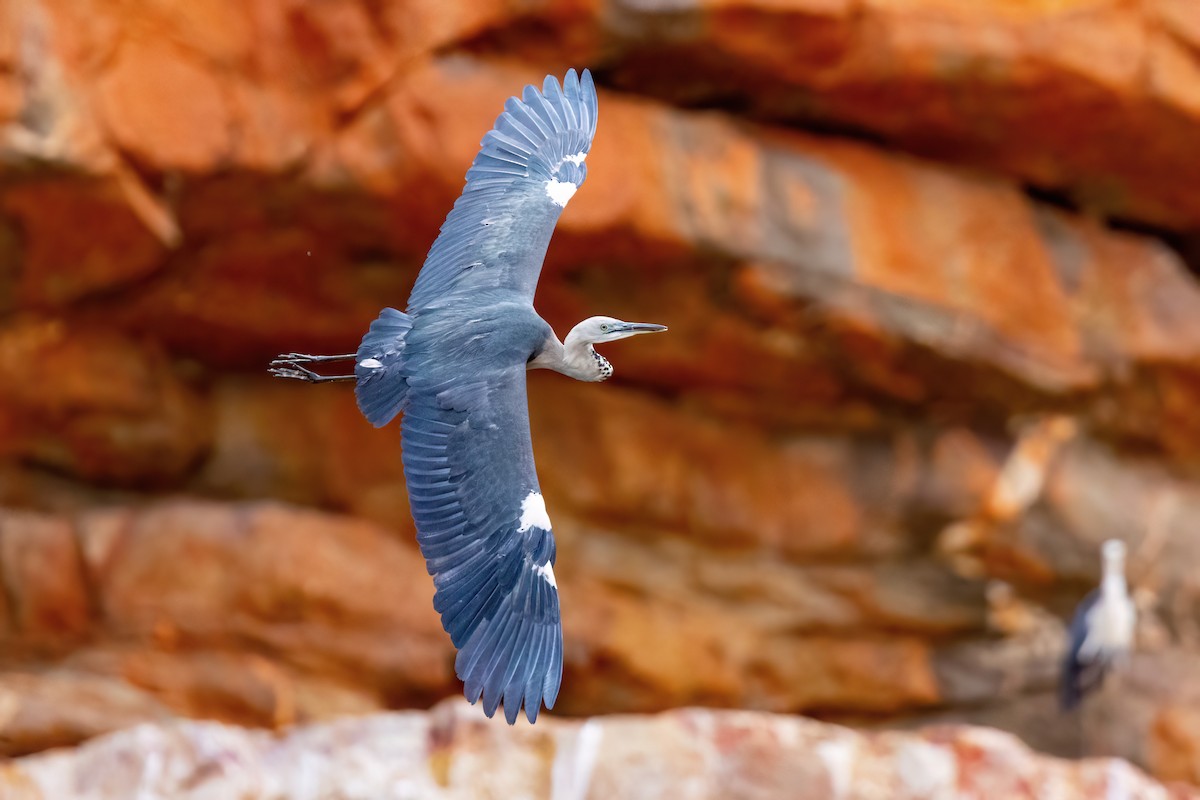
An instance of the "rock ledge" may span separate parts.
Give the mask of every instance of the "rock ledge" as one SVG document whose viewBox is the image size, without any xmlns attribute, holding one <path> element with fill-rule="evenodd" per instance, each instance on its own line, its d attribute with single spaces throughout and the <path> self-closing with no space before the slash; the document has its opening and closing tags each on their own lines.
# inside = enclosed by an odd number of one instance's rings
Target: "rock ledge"
<svg viewBox="0 0 1200 800">
<path fill-rule="evenodd" d="M 1074 762 L 1038 755 L 1010 735 L 986 728 L 951 726 L 908 732 L 864 733 L 804 718 L 753 712 L 686 709 L 657 715 L 596 717 L 585 721 L 546 718 L 535 726 L 490 721 L 461 701 L 447 701 L 431 711 L 372 715 L 295 728 L 282 735 L 214 723 L 194 722 L 139 726 L 99 738 L 81 746 L 18 759 L 0 770 L 0 795 L 16 800 L 118 798 L 456 798 L 492 796 L 566 798 L 896 798 L 1002 797 L 1007 798 L 1200 798 L 1200 790 L 1159 784 L 1121 759 L 1090 759 Z"/>
</svg>

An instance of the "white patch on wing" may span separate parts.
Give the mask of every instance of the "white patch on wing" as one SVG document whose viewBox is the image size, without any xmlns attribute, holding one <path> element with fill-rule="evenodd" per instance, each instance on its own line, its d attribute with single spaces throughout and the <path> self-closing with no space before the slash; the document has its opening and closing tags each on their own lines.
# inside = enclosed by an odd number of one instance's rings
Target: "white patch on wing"
<svg viewBox="0 0 1200 800">
<path fill-rule="evenodd" d="M 359 366 L 371 369 L 377 369 L 383 366 L 381 362 L 374 358 L 368 358 L 359 362 Z"/>
<path fill-rule="evenodd" d="M 519 522 L 518 532 L 524 532 L 534 527 L 550 532 L 552 528 L 543 497 L 539 492 L 533 491 L 522 501 L 521 514 Z"/>
<path fill-rule="evenodd" d="M 551 179 L 545 183 L 547 194 L 555 204 L 563 208 L 576 192 L 578 187 L 573 183 L 560 181 L 556 179 Z"/>
<path fill-rule="evenodd" d="M 545 565 L 536 565 L 532 568 L 536 574 L 540 576 L 549 583 L 551 587 L 557 589 L 556 581 L 552 566 L 552 565 L 548 563 Z"/>
<path fill-rule="evenodd" d="M 565 157 L 564 161 L 572 163 L 578 166 L 583 164 L 587 156 L 587 153 L 582 151 Z"/>
</svg>

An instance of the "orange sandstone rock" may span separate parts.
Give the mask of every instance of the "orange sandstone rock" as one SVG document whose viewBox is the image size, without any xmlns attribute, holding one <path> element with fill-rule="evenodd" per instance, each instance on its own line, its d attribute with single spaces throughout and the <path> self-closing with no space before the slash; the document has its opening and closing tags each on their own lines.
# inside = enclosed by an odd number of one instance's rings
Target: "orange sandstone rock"
<svg viewBox="0 0 1200 800">
<path fill-rule="evenodd" d="M 348 784 L 377 797 L 396 796 L 396 789 L 434 799 L 496 790 L 533 797 L 552 796 L 655 798 L 671 793 L 687 798 L 754 797 L 824 798 L 835 794 L 854 799 L 885 795 L 906 800 L 942 795 L 1085 798 L 1120 792 L 1131 798 L 1190 798 L 1198 795 L 1185 785 L 1161 785 L 1121 760 L 1096 758 L 1074 763 L 1035 754 L 1008 734 L 962 726 L 947 726 L 906 733 L 862 733 L 815 721 L 755 713 L 690 709 L 652 716 L 617 716 L 576 722 L 548 718 L 534 727 L 503 728 L 485 721 L 457 701 L 427 714 L 381 715 L 301 727 L 279 738 L 209 722 L 151 726 L 111 735 L 80 748 L 17 760 L 0 773 L 0 785 L 33 798 L 75 798 L 80 784 L 103 786 L 116 797 L 135 787 L 167 795 L 184 790 L 245 797 L 296 796 L 309 791 L 335 792 Z M 156 763 L 169 763 L 178 769 L 150 771 Z"/>
</svg>

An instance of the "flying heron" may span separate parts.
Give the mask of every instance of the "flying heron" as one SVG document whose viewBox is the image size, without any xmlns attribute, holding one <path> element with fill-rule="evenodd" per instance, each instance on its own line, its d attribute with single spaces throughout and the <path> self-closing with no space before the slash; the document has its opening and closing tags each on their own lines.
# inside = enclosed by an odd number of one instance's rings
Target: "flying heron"
<svg viewBox="0 0 1200 800">
<path fill-rule="evenodd" d="M 1099 687 L 1110 668 L 1123 662 L 1132 646 L 1135 631 L 1136 609 L 1127 589 L 1125 574 L 1126 546 L 1121 540 L 1111 539 L 1102 545 L 1103 575 L 1100 587 L 1090 593 L 1079 605 L 1070 626 L 1068 649 L 1064 658 L 1060 688 L 1060 705 L 1066 711 L 1078 706 L 1086 694 Z"/>
<path fill-rule="evenodd" d="M 466 183 L 419 272 L 404 313 L 388 307 L 374 320 L 355 354 L 320 356 L 290 353 L 271 362 L 272 375 L 314 382 L 354 380 L 358 407 L 372 424 L 381 428 L 402 412 L 402 450 L 406 484 L 420 548 L 435 585 L 434 605 L 457 651 L 455 669 L 472 704 L 480 699 L 489 718 L 503 704 L 507 721 L 513 725 L 523 704 L 528 721 L 534 722 L 542 704 L 552 709 L 561 685 L 563 648 L 552 529 L 535 470 L 529 425 L 525 372 L 544 367 L 583 381 L 602 381 L 612 376 L 612 366 L 592 345 L 667 329 L 663 325 L 627 322 L 602 315 L 579 322 L 562 341 L 534 309 L 533 300 L 544 257 L 557 219 L 586 176 L 585 163 L 597 125 L 597 96 L 590 72 L 568 71 L 561 86 L 548 75 L 541 91 L 527 85 L 521 98 L 510 97 L 466 174 Z M 353 375 L 321 375 L 306 364 L 354 360 Z"/>
</svg>

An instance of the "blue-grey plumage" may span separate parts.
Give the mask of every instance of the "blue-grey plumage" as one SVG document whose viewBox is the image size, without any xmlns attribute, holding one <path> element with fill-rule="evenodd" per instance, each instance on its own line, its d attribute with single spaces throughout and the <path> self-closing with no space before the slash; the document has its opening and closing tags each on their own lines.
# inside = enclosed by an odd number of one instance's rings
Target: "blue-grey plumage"
<svg viewBox="0 0 1200 800">
<path fill-rule="evenodd" d="M 408 312 L 460 303 L 479 308 L 480 292 L 497 292 L 532 303 L 545 252 L 558 218 L 569 199 L 586 178 L 586 159 L 597 124 L 597 97 L 590 73 L 586 69 L 580 79 L 572 69 L 565 77 L 563 89 L 553 77 L 547 75 L 542 93 L 527 85 L 522 100 L 510 97 L 492 130 L 483 137 L 480 150 L 467 174 L 465 188 L 447 217 L 419 275 L 409 299 Z"/>
<path fill-rule="evenodd" d="M 407 389 L 403 371 L 404 363 L 405 336 L 412 326 L 412 317 L 387 307 L 371 325 L 355 356 L 356 399 L 363 414 L 377 428 L 391 421 L 401 410 Z"/>
<path fill-rule="evenodd" d="M 1078 706 L 1086 695 L 1100 686 L 1108 672 L 1126 658 L 1133 644 L 1137 611 L 1129 595 L 1124 575 L 1125 545 L 1118 540 L 1107 540 L 1102 547 L 1103 575 L 1100 587 L 1087 595 L 1077 608 L 1069 628 L 1067 648 L 1063 661 L 1059 692 L 1060 705 L 1064 711 Z"/>
<path fill-rule="evenodd" d="M 584 381 L 604 381 L 613 367 L 593 349 L 593 344 L 664 330 L 664 326 L 596 316 L 581 322 L 561 342 L 532 304 L 545 253 L 559 215 L 586 176 L 585 163 L 597 125 L 597 97 L 590 73 L 570 70 L 561 84 L 548 76 L 541 91 L 527 86 L 521 98 L 510 98 L 467 173 L 465 187 L 443 225 L 418 276 L 405 312 L 385 308 L 352 356 L 285 355 L 272 363 L 272 374 L 311 381 L 355 380 L 358 405 L 370 423 L 382 427 L 402 413 L 402 457 L 417 539 L 436 587 L 434 605 L 458 652 L 454 666 L 471 703 L 481 700 L 489 717 L 503 704 L 510 725 L 522 709 L 533 723 L 542 705 L 553 707 L 562 681 L 563 647 L 552 528 L 538 484 L 529 429 L 525 376 L 527 369 L 549 368 Z M 322 376 L 305 364 L 354 357 L 354 375 Z"/>
</svg>

